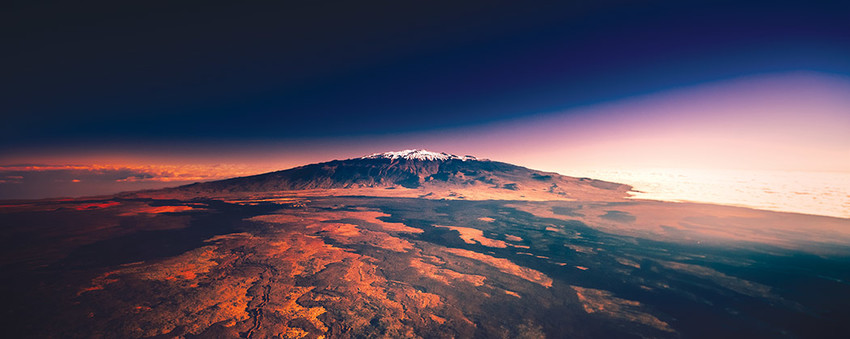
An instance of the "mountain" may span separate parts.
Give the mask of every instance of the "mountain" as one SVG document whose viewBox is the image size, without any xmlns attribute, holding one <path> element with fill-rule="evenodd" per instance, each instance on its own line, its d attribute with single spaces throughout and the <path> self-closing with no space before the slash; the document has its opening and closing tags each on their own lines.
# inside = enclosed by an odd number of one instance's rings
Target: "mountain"
<svg viewBox="0 0 850 339">
<path fill-rule="evenodd" d="M 175 190 L 194 194 L 320 190 L 335 190 L 342 189 L 367 195 L 465 199 L 471 196 L 479 198 L 486 196 L 497 199 L 512 198 L 527 200 L 596 200 L 604 198 L 623 197 L 632 187 L 625 185 L 586 178 L 574 178 L 550 172 L 544 172 L 502 162 L 481 159 L 471 156 L 461 156 L 415 149 L 374 154 L 357 158 L 312 164 L 285 170 L 257 175 L 203 183 L 198 183 L 180 187 Z M 397 188 L 398 192 L 388 192 Z"/>
</svg>

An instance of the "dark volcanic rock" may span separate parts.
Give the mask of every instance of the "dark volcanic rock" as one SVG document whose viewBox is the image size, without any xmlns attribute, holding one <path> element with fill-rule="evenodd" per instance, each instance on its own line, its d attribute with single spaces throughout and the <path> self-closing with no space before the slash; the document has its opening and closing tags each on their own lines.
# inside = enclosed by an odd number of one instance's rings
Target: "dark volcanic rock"
<svg viewBox="0 0 850 339">
<path fill-rule="evenodd" d="M 458 187 L 487 184 L 495 188 L 514 190 L 524 186 L 537 186 L 548 183 L 556 186 L 566 187 L 577 185 L 589 189 L 624 192 L 629 190 L 630 186 L 586 178 L 575 178 L 547 172 L 538 171 L 506 163 L 487 160 L 481 160 L 468 156 L 461 157 L 447 154 L 412 150 L 379 154 L 366 157 L 343 160 L 337 160 L 252 176 L 189 185 L 177 188 L 190 191 L 241 192 L 252 192 L 373 187 L 393 187 L 418 188 L 428 184 Z"/>
</svg>

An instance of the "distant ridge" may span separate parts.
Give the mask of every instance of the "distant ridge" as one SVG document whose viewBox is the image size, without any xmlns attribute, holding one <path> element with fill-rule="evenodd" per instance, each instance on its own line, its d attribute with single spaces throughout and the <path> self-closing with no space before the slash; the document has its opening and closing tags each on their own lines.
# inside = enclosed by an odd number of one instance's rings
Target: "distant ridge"
<svg viewBox="0 0 850 339">
<path fill-rule="evenodd" d="M 348 190 L 353 195 L 388 195 L 399 196 L 399 192 L 389 193 L 387 189 L 401 189 L 418 190 L 411 196 L 426 196 L 430 198 L 470 198 L 557 200 L 588 199 L 622 197 L 632 188 L 627 185 L 585 178 L 574 178 L 550 172 L 544 172 L 506 163 L 477 158 L 470 155 L 461 156 L 425 150 L 410 149 L 400 151 L 382 152 L 356 158 L 318 163 L 257 175 L 181 186 L 175 189 L 197 194 L 210 193 L 264 192 L 341 189 Z"/>
</svg>

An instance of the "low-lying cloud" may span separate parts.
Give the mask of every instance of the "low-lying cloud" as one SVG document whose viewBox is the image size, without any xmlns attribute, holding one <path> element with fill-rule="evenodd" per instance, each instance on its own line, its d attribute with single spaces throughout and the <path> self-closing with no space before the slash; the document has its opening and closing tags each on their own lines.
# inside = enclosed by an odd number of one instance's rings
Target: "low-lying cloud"
<svg viewBox="0 0 850 339">
<path fill-rule="evenodd" d="M 255 173 L 245 166 L 231 165 L 146 165 L 142 166 L 124 165 L 36 165 L 27 164 L 0 166 L 0 199 L 25 199 L 109 194 L 125 191 L 160 188 L 246 175 Z"/>
</svg>

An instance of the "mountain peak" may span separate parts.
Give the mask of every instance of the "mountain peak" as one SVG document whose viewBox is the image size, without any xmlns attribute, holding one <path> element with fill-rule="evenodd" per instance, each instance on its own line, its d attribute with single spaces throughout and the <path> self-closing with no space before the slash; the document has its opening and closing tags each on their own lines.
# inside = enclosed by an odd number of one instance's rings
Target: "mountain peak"
<svg viewBox="0 0 850 339">
<path fill-rule="evenodd" d="M 362 157 L 311 164 L 285 170 L 250 176 L 189 185 L 176 188 L 195 195 L 202 194 L 218 195 L 242 192 L 265 192 L 277 194 L 290 191 L 310 191 L 315 194 L 409 197 L 433 199 L 509 200 L 578 200 L 621 199 L 631 187 L 624 185 L 585 178 L 573 178 L 549 172 L 542 172 L 502 162 L 478 159 L 471 156 L 461 156 L 418 149 L 377 153 Z"/>
<path fill-rule="evenodd" d="M 375 153 L 371 155 L 362 157 L 361 159 L 404 159 L 409 160 L 432 161 L 461 160 L 461 161 L 476 160 L 480 160 L 475 157 L 467 155 L 463 156 L 459 156 L 441 152 L 439 153 L 426 150 L 409 149 L 407 150 L 386 152 L 382 153 Z"/>
</svg>

